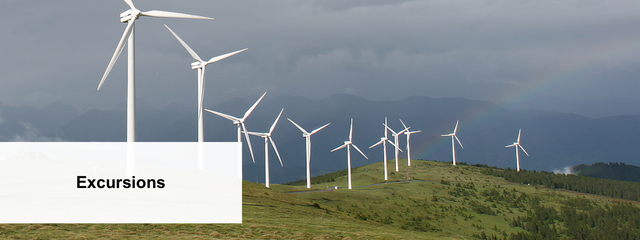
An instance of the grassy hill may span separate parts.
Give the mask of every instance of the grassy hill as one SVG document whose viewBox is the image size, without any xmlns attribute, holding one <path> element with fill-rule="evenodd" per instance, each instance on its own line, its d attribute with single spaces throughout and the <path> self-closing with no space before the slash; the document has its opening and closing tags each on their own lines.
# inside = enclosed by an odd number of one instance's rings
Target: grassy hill
<svg viewBox="0 0 640 240">
<path fill-rule="evenodd" d="M 462 165 L 453 167 L 448 163 L 428 161 L 412 161 L 412 167 L 406 167 L 406 161 L 400 160 L 401 172 L 391 172 L 389 181 L 384 182 L 381 162 L 353 169 L 353 190 L 347 190 L 346 176 L 335 174 L 328 178 L 334 181 L 317 183 L 308 192 L 305 186 L 273 184 L 269 190 L 263 184 L 243 182 L 243 224 L 202 225 L 198 224 L 42 224 L 0 225 L 0 238 L 68 238 L 72 239 L 115 238 L 143 239 L 164 238 L 191 239 L 195 238 L 250 239 L 451 239 L 502 238 L 535 239 L 551 231 L 557 232 L 556 236 L 569 239 L 581 236 L 574 232 L 574 226 L 584 226 L 587 235 L 591 229 L 598 229 L 601 225 L 586 222 L 597 213 L 612 213 L 610 219 L 625 218 L 624 222 L 614 222 L 616 231 L 634 236 L 638 233 L 639 219 L 617 217 L 618 212 L 640 215 L 640 203 L 552 188 L 508 182 L 503 178 L 484 174 L 486 167 Z M 577 225 L 570 221 L 571 215 L 583 223 Z"/>
</svg>

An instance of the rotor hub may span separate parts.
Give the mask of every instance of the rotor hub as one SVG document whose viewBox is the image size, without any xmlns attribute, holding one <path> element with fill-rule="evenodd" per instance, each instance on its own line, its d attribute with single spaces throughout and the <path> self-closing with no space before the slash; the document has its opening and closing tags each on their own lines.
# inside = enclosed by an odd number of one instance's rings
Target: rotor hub
<svg viewBox="0 0 640 240">
<path fill-rule="evenodd" d="M 201 62 L 198 61 L 196 62 L 191 63 L 191 68 L 195 70 L 195 69 L 199 69 L 204 67 L 204 64 Z"/>
<path fill-rule="evenodd" d="M 136 19 L 138 19 L 140 12 L 138 9 L 130 9 L 120 14 L 120 21 L 124 23 L 129 21 L 135 18 Z"/>
</svg>

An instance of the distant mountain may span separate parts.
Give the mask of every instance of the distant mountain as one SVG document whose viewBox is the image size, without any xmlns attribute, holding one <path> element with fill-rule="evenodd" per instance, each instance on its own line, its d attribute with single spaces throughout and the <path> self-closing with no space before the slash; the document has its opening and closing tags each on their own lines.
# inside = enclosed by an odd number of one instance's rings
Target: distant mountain
<svg viewBox="0 0 640 240">
<path fill-rule="evenodd" d="M 619 115 L 624 115 L 629 114 L 636 115 L 640 115 L 640 99 L 636 98 L 611 98 L 595 100 L 572 100 L 556 97 L 546 96 L 536 98 L 535 101 L 526 101 L 511 103 L 508 107 L 513 109 L 534 110 L 542 110 L 563 112 L 568 113 L 572 113 L 595 118 Z"/>
<path fill-rule="evenodd" d="M 56 102 L 40 109 L 28 106 L 15 107 L 3 105 L 0 105 L 0 141 L 11 141 L 15 140 L 30 141 L 52 141 L 59 137 L 58 135 L 61 126 L 73 119 L 77 116 L 79 112 L 71 106 L 63 104 L 59 102 Z"/>
<path fill-rule="evenodd" d="M 350 118 L 354 119 L 353 142 L 368 156 L 369 161 L 354 152 L 352 156 L 353 167 L 382 161 L 382 150 L 379 146 L 373 149 L 367 148 L 377 142 L 384 133 L 382 124 L 387 116 L 391 128 L 398 131 L 402 126 L 398 119 L 402 119 L 413 130 L 422 130 L 422 133 L 411 135 L 412 158 L 445 161 L 451 161 L 451 139 L 439 136 L 452 131 L 456 121 L 460 121 L 458 136 L 465 148 L 456 151 L 458 161 L 473 164 L 478 163 L 501 167 L 515 167 L 514 149 L 503 147 L 516 140 L 518 129 L 522 129 L 522 145 L 531 156 L 520 155 L 523 169 L 551 171 L 581 164 L 590 164 L 598 162 L 625 162 L 636 165 L 640 164 L 635 151 L 640 144 L 640 115 L 622 115 L 600 118 L 591 118 L 575 114 L 547 111 L 510 110 L 489 102 L 455 98 L 410 97 L 399 101 L 371 101 L 354 95 L 340 94 L 323 99 L 317 100 L 294 96 L 266 97 L 246 121 L 248 130 L 260 132 L 268 130 L 281 108 L 285 109 L 273 135 L 284 164 L 282 168 L 271 152 L 271 182 L 278 183 L 294 181 L 305 178 L 305 142 L 301 132 L 285 118 L 290 118 L 309 131 L 330 122 L 332 124 L 313 136 L 311 170 L 313 176 L 341 170 L 347 167 L 345 150 L 329 152 L 348 139 Z M 123 105 L 110 110 L 93 109 L 82 113 L 62 104 L 53 104 L 50 108 L 16 107 L 0 106 L 0 140 L 16 140 L 16 136 L 32 136 L 26 132 L 37 132 L 44 140 L 58 138 L 65 141 L 126 141 L 126 113 Z M 137 141 L 179 142 L 197 141 L 196 107 L 174 104 L 158 109 L 138 100 L 137 117 Z M 205 112 L 204 119 L 205 141 L 237 141 L 236 128 L 230 120 Z M 243 144 L 244 179 L 251 181 L 264 181 L 264 146 L 261 138 L 255 136 L 252 140 L 256 164 L 251 160 L 247 145 Z M 249 98 L 238 98 L 214 105 L 206 105 L 206 108 L 241 117 L 260 95 Z M 403 135 L 400 139 L 401 148 L 406 150 L 406 139 Z M 389 144 L 388 160 L 395 158 Z M 406 158 L 406 151 L 399 156 Z M 27 140 L 31 138 L 24 137 L 18 139 Z"/>
<path fill-rule="evenodd" d="M 600 162 L 590 165 L 581 164 L 571 168 L 576 175 L 593 177 L 598 178 L 602 178 L 614 180 L 625 181 L 629 181 L 640 182 L 640 167 L 624 164 L 626 163 L 611 162 L 607 163 Z"/>
</svg>

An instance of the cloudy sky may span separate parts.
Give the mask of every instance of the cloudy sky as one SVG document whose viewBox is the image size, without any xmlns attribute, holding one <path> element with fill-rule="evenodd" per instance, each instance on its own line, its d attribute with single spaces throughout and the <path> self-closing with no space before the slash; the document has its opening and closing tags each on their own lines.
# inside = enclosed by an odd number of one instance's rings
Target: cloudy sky
<svg viewBox="0 0 640 240">
<path fill-rule="evenodd" d="M 268 90 L 269 96 L 294 95 L 322 98 L 338 93 L 354 94 L 373 100 L 396 100 L 415 95 L 434 97 L 461 97 L 491 101 L 503 104 L 549 97 L 584 100 L 617 97 L 636 98 L 640 83 L 640 0 L 427 0 L 405 1 L 355 0 L 252 0 L 221 1 L 201 0 L 133 0 L 139 10 L 164 10 L 208 16 L 216 20 L 187 20 L 143 17 L 136 22 L 137 96 L 158 108 L 172 102 L 196 103 L 196 72 L 190 69 L 191 57 L 163 25 L 167 24 L 204 59 L 244 48 L 249 50 L 209 66 L 207 70 L 207 105 L 235 97 L 254 96 Z M 96 89 L 126 25 L 119 22 L 119 14 L 129 8 L 122 0 L 96 1 L 64 0 L 2 0 L 0 7 L 0 99 L 4 104 L 42 106 L 57 101 L 73 105 L 81 109 L 110 108 L 126 101 L 126 51 L 120 58 L 100 92 Z"/>
</svg>

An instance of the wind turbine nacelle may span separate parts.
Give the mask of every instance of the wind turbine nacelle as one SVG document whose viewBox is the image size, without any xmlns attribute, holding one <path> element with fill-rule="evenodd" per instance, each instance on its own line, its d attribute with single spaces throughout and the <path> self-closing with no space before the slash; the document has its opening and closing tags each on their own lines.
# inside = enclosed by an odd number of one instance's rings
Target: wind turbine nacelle
<svg viewBox="0 0 640 240">
<path fill-rule="evenodd" d="M 191 63 L 191 68 L 195 70 L 196 69 L 202 68 L 203 67 L 201 62 L 195 62 Z"/>
<path fill-rule="evenodd" d="M 132 18 L 132 11 L 134 10 L 130 9 L 120 14 L 120 21 L 124 23 L 130 21 Z"/>
<path fill-rule="evenodd" d="M 137 9 L 133 8 L 135 9 L 130 9 L 120 14 L 120 21 L 124 23 L 129 21 L 133 19 L 133 18 L 138 19 L 138 18 L 141 13 L 141 11 Z"/>
</svg>

